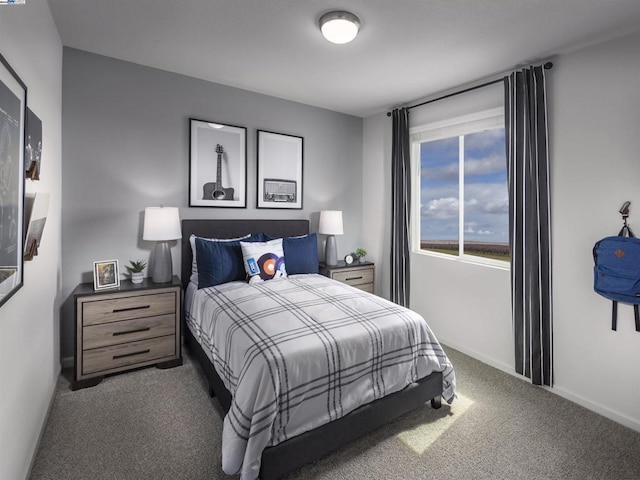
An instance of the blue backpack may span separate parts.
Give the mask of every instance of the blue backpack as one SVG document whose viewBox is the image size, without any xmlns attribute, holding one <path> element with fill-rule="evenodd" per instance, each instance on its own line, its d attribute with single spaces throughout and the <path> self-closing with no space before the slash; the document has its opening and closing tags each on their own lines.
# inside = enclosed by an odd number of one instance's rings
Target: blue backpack
<svg viewBox="0 0 640 480">
<path fill-rule="evenodd" d="M 612 330 L 617 330 L 617 302 L 633 304 L 634 308 L 635 324 L 636 331 L 640 332 L 640 314 L 639 310 L 640 298 L 640 239 L 634 237 L 625 221 L 625 225 L 618 235 L 604 238 L 596 243 L 593 249 L 594 263 L 594 290 L 601 295 L 613 301 L 612 318 Z M 625 231 L 630 236 L 624 236 Z"/>
</svg>

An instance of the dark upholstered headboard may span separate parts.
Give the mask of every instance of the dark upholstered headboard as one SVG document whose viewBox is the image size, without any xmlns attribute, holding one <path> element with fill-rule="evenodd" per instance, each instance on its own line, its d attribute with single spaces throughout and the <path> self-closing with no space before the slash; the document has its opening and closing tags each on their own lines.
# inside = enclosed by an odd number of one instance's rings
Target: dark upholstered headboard
<svg viewBox="0 0 640 480">
<path fill-rule="evenodd" d="M 183 288 L 187 286 L 191 275 L 192 255 L 189 240 L 191 234 L 207 238 L 232 238 L 252 233 L 263 232 L 272 237 L 280 237 L 304 235 L 309 233 L 309 220 L 298 220 L 226 219 L 184 219 L 182 223 L 181 268 L 181 280 Z"/>
</svg>

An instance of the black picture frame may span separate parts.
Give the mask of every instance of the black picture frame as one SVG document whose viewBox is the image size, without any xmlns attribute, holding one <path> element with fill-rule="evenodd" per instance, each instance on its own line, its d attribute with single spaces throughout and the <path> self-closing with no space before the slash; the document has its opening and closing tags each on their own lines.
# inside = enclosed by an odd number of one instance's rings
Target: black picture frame
<svg viewBox="0 0 640 480">
<path fill-rule="evenodd" d="M 258 130 L 257 139 L 257 208 L 274 209 L 303 209 L 303 174 L 304 140 L 301 136 Z"/>
<path fill-rule="evenodd" d="M 4 56 L 0 55 L 0 224 L 0 306 L 7 302 L 23 285 L 24 269 L 23 251 L 25 170 L 24 166 L 26 109 L 27 101 L 27 87 L 10 65 Z"/>
<path fill-rule="evenodd" d="M 247 176 L 247 131 L 245 127 L 225 124 L 217 122 L 190 118 L 189 183 L 189 207 L 196 207 L 246 208 Z"/>
</svg>

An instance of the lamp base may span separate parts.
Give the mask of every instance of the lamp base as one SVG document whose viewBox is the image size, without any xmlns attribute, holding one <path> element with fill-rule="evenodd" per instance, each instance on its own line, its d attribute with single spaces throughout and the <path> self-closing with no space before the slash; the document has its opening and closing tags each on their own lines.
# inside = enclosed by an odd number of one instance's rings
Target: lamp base
<svg viewBox="0 0 640 480">
<path fill-rule="evenodd" d="M 337 250 L 335 236 L 333 235 L 328 235 L 326 240 L 325 249 L 325 264 L 328 266 L 337 266 Z"/>
<path fill-rule="evenodd" d="M 167 283 L 171 281 L 172 277 L 172 259 L 170 247 L 167 241 L 161 241 L 156 244 L 154 252 L 154 258 L 152 272 L 152 283 Z"/>
</svg>

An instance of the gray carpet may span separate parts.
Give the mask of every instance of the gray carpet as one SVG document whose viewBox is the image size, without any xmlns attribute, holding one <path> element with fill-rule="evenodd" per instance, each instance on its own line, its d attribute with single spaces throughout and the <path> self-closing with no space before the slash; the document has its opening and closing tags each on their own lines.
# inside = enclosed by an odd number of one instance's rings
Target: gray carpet
<svg viewBox="0 0 640 480">
<path fill-rule="evenodd" d="M 456 369 L 460 399 L 435 411 L 427 405 L 328 456 L 289 475 L 286 480 L 303 479 L 448 479 L 510 479 L 602 479 L 631 480 L 640 479 L 640 434 L 552 394 L 445 347 Z M 31 479 L 228 479 L 221 471 L 221 410 L 216 400 L 208 397 L 206 382 L 199 368 L 190 358 L 186 351 L 184 366 L 167 370 L 149 368 L 107 378 L 98 386 L 74 392 L 69 390 L 69 372 L 64 372 L 58 383 L 52 407 L 33 466 Z"/>
</svg>

